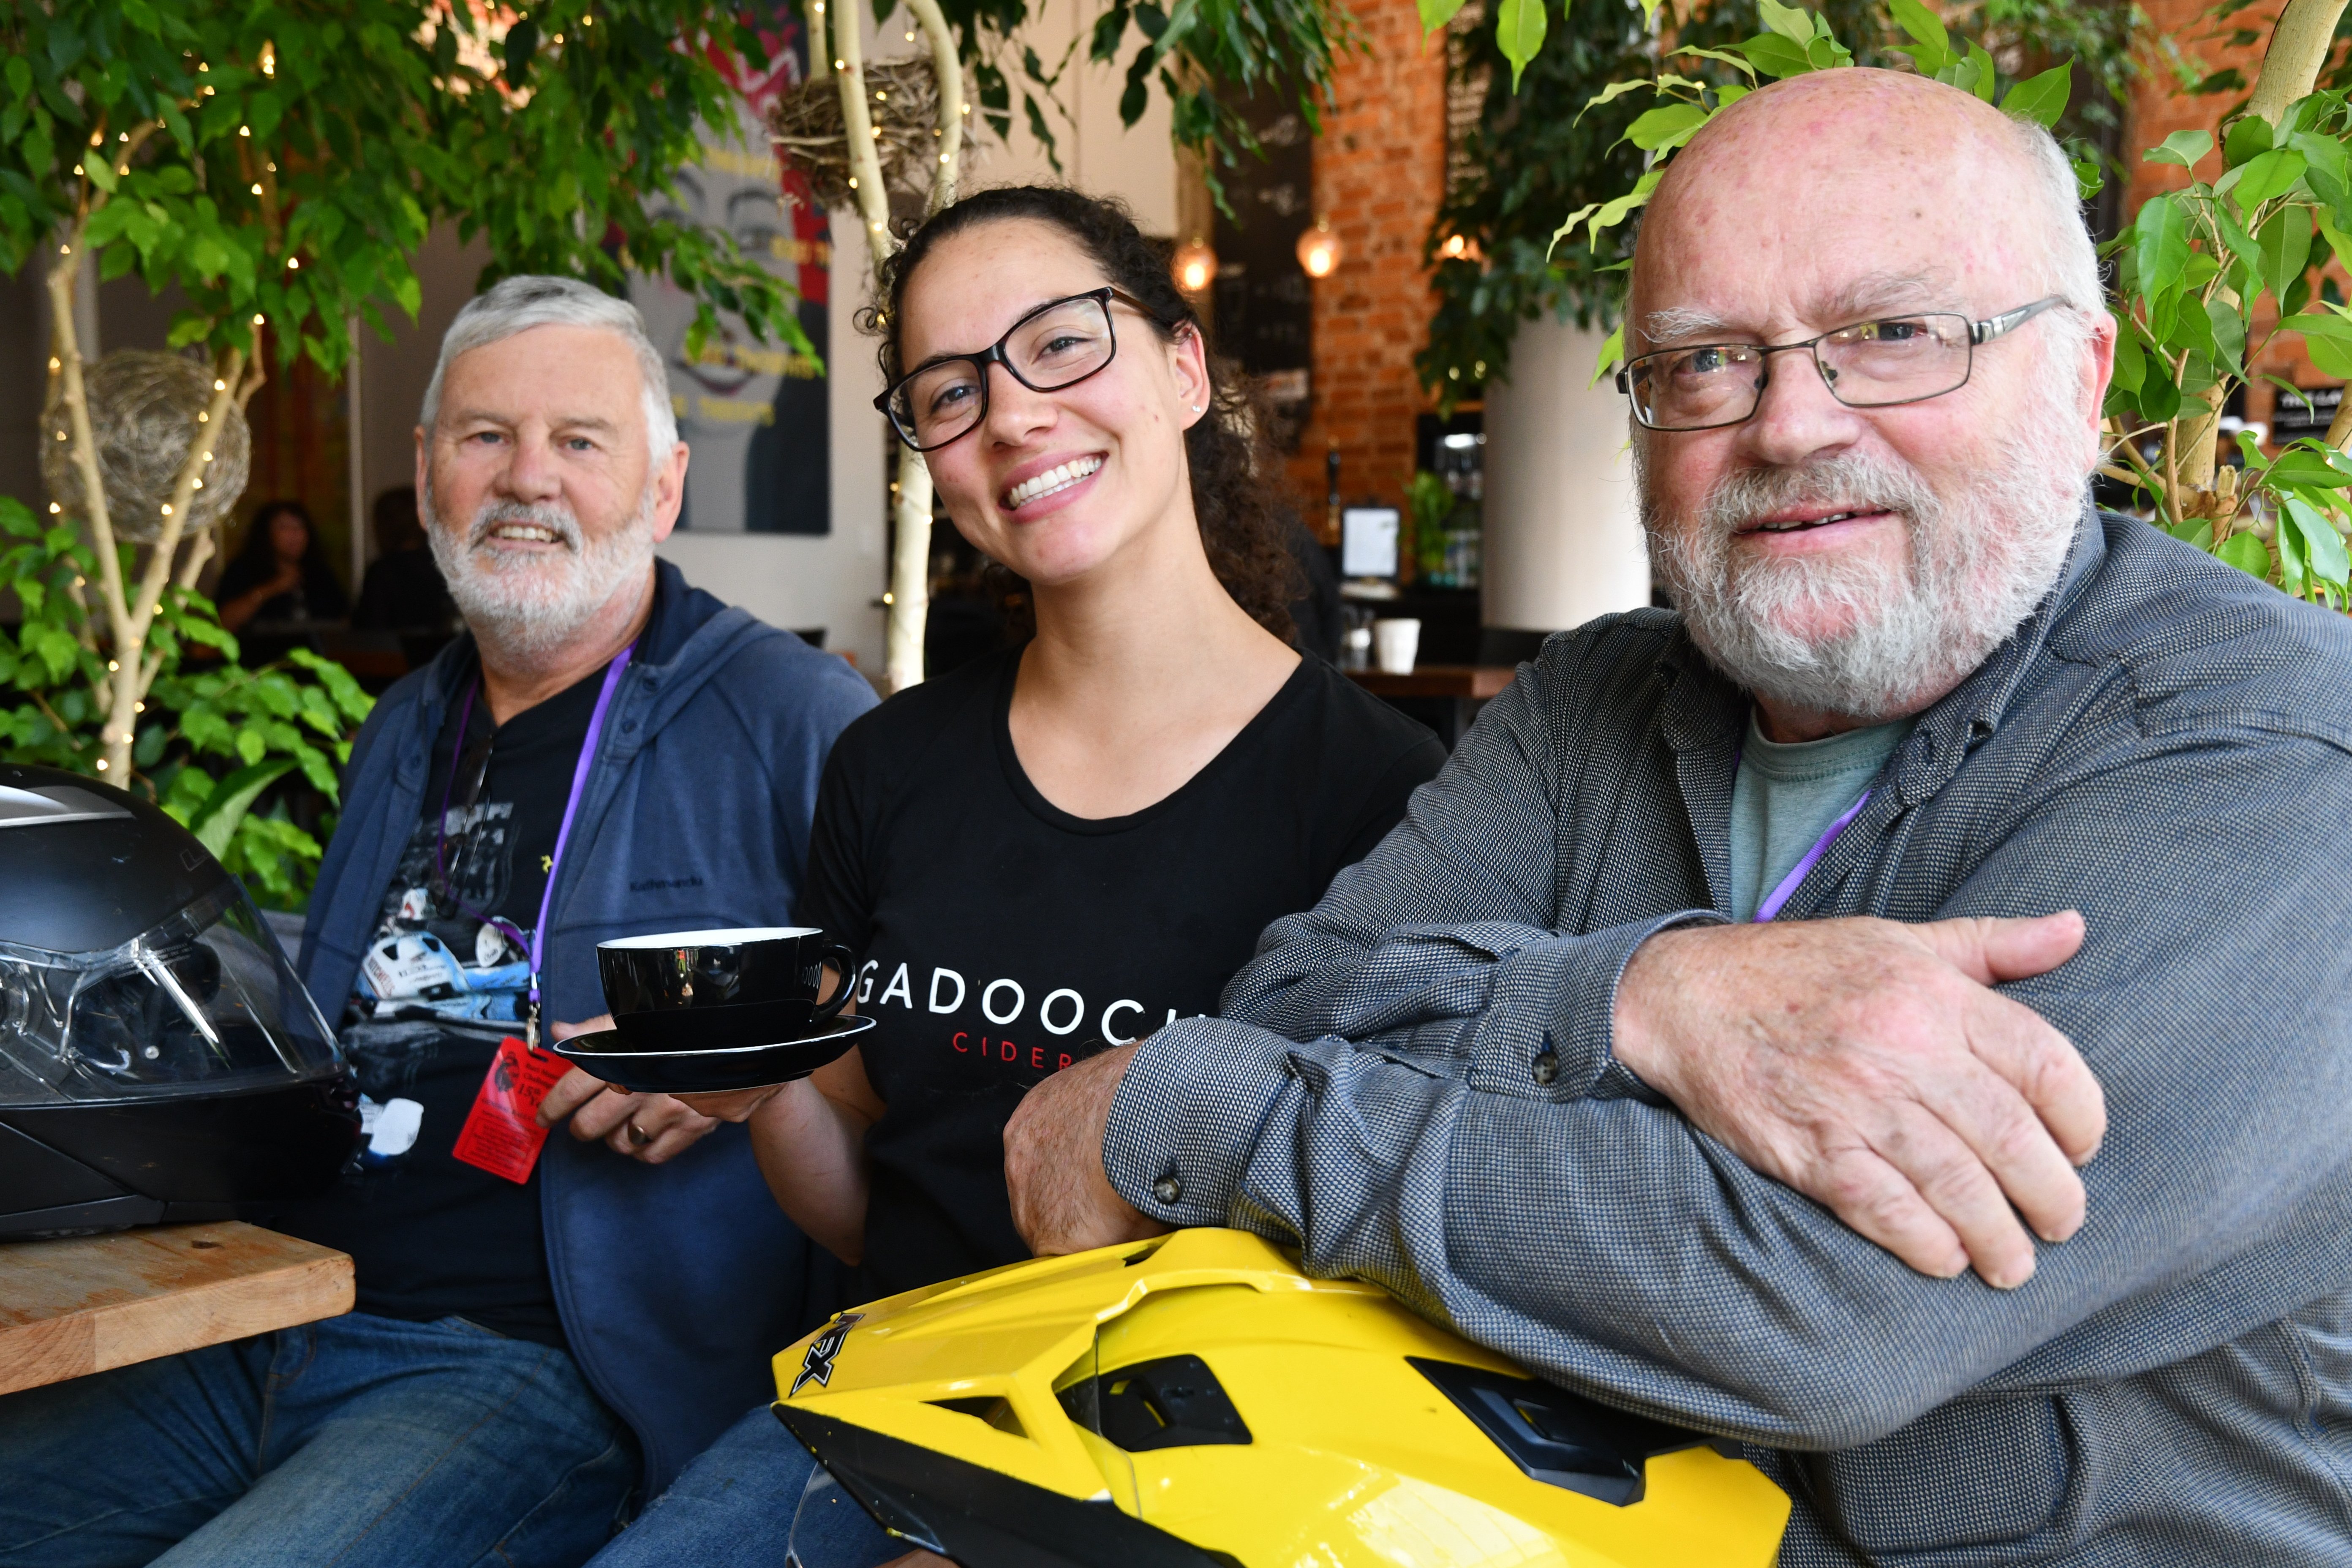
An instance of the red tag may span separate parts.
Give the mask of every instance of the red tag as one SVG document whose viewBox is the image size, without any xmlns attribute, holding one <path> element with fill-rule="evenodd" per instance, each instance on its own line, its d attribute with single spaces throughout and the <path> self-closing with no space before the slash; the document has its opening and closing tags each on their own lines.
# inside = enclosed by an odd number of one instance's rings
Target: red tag
<svg viewBox="0 0 2352 1568">
<path fill-rule="evenodd" d="M 546 1094 L 570 1069 L 562 1058 L 531 1049 L 522 1040 L 510 1037 L 502 1039 L 452 1152 L 457 1159 L 518 1184 L 527 1182 L 550 1131 L 537 1123 L 536 1114 Z"/>
</svg>

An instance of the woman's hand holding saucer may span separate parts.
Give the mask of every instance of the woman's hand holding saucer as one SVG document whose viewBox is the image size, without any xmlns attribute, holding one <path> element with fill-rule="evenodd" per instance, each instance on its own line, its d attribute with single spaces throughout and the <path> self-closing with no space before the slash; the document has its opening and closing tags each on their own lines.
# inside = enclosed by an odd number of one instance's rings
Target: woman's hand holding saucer
<svg viewBox="0 0 2352 1568">
<path fill-rule="evenodd" d="M 602 1141 L 615 1152 L 648 1164 L 662 1164 L 689 1148 L 719 1125 L 720 1120 L 702 1113 L 681 1100 L 667 1095 L 638 1094 L 602 1081 L 574 1067 L 547 1092 L 536 1119 L 550 1129 L 568 1120 L 571 1135 L 583 1142 Z M 608 1015 L 577 1024 L 553 1023 L 550 1033 L 558 1040 L 613 1027 L 613 1019 Z"/>
</svg>

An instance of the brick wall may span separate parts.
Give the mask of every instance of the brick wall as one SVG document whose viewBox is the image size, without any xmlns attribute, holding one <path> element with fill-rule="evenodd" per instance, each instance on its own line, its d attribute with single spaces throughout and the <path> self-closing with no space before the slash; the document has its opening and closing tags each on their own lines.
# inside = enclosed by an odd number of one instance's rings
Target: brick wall
<svg viewBox="0 0 2352 1568">
<path fill-rule="evenodd" d="M 2179 130 L 2205 130 L 2220 143 L 2221 117 L 2243 96 L 2231 91 L 2195 97 L 2179 91 L 2168 63 L 2158 63 L 2141 77 L 2135 90 L 2124 157 L 2128 170 L 2126 211 L 2133 216 L 2150 195 L 2187 185 L 2190 174 L 2177 164 L 2142 163 L 2140 154 Z M 2218 26 L 2207 16 L 2211 0 L 2142 0 L 2157 37 L 2169 40 L 2199 75 L 2235 66 L 2251 84 L 2259 74 L 2263 54 L 2281 6 L 2273 1 L 2252 6 Z M 2336 382 L 2311 367 L 2298 337 L 2278 340 L 2248 368 L 2252 376 L 2276 375 L 2297 386 L 2332 386 Z M 2253 378 L 2245 388 L 2247 419 L 2268 426 L 2277 395 L 2271 384 Z M 2257 338 L 2275 321 L 2273 303 L 2266 299 L 2254 328 Z M 2258 43 L 2231 47 L 2227 34 L 2242 27 L 2257 33 Z M 2200 163 L 2199 174 L 2210 182 L 2220 171 L 2218 157 Z M 2325 239 L 2316 239 L 2315 248 L 2324 254 Z"/>
<path fill-rule="evenodd" d="M 2186 185 L 2189 174 L 2176 164 L 2141 163 L 2138 154 L 2178 130 L 2202 129 L 2218 136 L 2220 118 L 2241 96 L 2231 92 L 2194 98 L 2178 90 L 2174 73 L 2158 50 L 2151 50 L 2132 96 L 2132 123 L 2126 137 L 2127 210 L 2135 211 L 2148 195 Z M 2206 15 L 2211 0 L 2142 0 L 2155 36 L 2178 49 L 2185 64 L 2200 75 L 2234 65 L 2251 83 L 2259 71 L 2263 46 L 2281 6 L 2274 1 L 2251 6 L 2218 27 Z M 2228 46 L 2226 33 L 2240 27 L 2257 32 L 2263 42 L 2233 48 Z"/>
<path fill-rule="evenodd" d="M 1421 248 L 1443 196 L 1445 148 L 1445 66 L 1442 35 L 1424 45 L 1414 0 L 1358 0 L 1351 7 L 1361 26 L 1369 52 L 1342 58 L 1335 73 L 1335 102 L 1314 150 L 1316 209 L 1328 217 L 1343 246 L 1343 260 L 1331 276 L 1313 282 L 1313 412 L 1289 468 L 1305 518 L 1316 524 L 1323 513 L 1325 455 L 1335 441 L 1341 456 L 1343 492 L 1349 500 L 1372 497 L 1399 505 L 1414 464 L 1414 417 L 1428 405 L 1412 367 L 1433 309 Z"/>
</svg>

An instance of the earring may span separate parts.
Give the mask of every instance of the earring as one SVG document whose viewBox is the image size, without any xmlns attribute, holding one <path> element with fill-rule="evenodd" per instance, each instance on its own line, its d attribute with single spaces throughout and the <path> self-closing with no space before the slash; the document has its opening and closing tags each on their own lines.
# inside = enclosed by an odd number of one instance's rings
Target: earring
<svg viewBox="0 0 2352 1568">
<path fill-rule="evenodd" d="M 1193 405 L 1191 411 L 1196 415 L 1201 414 L 1203 410 L 1204 405 Z"/>
</svg>

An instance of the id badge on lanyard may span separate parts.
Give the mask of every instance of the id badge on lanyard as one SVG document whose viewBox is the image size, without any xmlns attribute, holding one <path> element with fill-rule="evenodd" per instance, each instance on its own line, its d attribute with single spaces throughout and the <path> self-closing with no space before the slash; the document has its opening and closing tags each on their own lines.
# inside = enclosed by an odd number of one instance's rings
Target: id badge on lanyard
<svg viewBox="0 0 2352 1568">
<path fill-rule="evenodd" d="M 547 873 L 536 924 L 528 944 L 530 980 L 523 1038 L 502 1038 L 452 1152 L 457 1159 L 518 1184 L 528 1180 L 548 1134 L 535 1119 L 546 1093 L 570 1070 L 567 1062 L 541 1048 L 541 968 L 557 878 L 593 765 L 604 724 L 635 649 L 625 647 L 609 665 L 582 745 Z M 475 693 L 469 690 L 458 731 L 463 734 Z"/>
<path fill-rule="evenodd" d="M 509 1036 L 501 1040 L 452 1151 L 454 1158 L 519 1184 L 528 1180 L 550 1132 L 536 1121 L 537 1113 L 547 1093 L 570 1069 L 563 1058 L 532 1047 L 523 1040 Z"/>
</svg>

